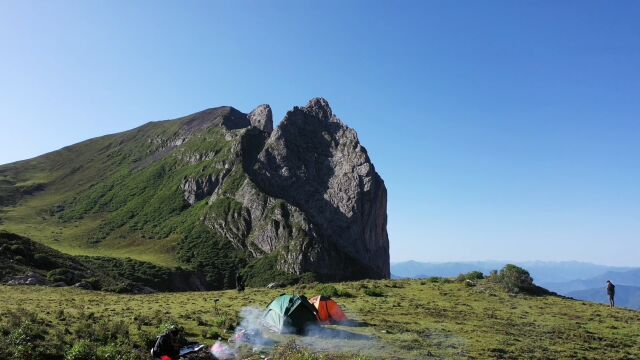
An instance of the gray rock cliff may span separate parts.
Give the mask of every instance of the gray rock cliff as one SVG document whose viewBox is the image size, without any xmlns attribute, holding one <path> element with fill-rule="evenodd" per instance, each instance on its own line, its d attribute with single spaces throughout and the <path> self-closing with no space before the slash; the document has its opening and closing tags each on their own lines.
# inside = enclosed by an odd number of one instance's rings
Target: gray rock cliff
<svg viewBox="0 0 640 360">
<path fill-rule="evenodd" d="M 333 281 L 390 277 L 389 246 L 387 231 L 387 192 L 383 181 L 376 171 L 364 147 L 360 144 L 356 132 L 336 117 L 326 99 L 314 98 L 305 107 L 293 107 L 274 131 L 271 108 L 267 105 L 261 105 L 247 115 L 231 107 L 213 108 L 187 117 L 176 138 L 164 142 L 178 147 L 196 135 L 213 127 L 226 129 L 224 137 L 229 144 L 230 154 L 221 162 L 214 162 L 211 166 L 220 168 L 212 173 L 205 170 L 201 176 L 184 178 L 180 186 L 184 199 L 191 206 L 206 198 L 209 206 L 203 218 L 203 223 L 238 249 L 246 251 L 256 258 L 268 255 L 277 256 L 277 270 L 292 274 L 315 273 L 319 279 Z M 217 153 L 182 153 L 180 159 L 189 164 L 200 164 L 216 158 Z"/>
<path fill-rule="evenodd" d="M 220 109 L 214 118 L 217 125 L 224 125 L 229 132 L 226 139 L 236 142 L 233 159 L 229 159 L 226 172 L 219 176 L 183 180 L 181 187 L 185 200 L 192 205 L 208 196 L 211 207 L 204 220 L 205 224 L 232 243 L 236 248 L 246 250 L 256 257 L 274 254 L 278 257 L 277 265 L 279 270 L 295 274 L 313 272 L 322 280 L 349 280 L 367 278 L 389 278 L 390 272 L 386 209 L 387 203 L 386 188 L 354 131 L 336 117 L 325 99 L 315 98 L 303 107 L 296 107 L 287 113 L 280 125 L 274 131 L 270 106 L 263 104 L 247 115 L 224 112 L 225 117 L 249 120 L 243 127 L 225 126 L 225 121 L 220 121 Z M 246 177 L 235 193 L 223 193 L 228 181 L 237 181 L 237 176 L 231 176 L 240 166 Z"/>
<path fill-rule="evenodd" d="M 300 221 L 306 224 L 305 241 L 300 245 L 307 251 L 300 255 L 300 271 L 312 271 L 327 279 L 336 280 L 359 278 L 386 278 L 390 277 L 389 262 L 389 244 L 387 230 L 387 192 L 383 181 L 377 173 L 366 152 L 359 142 L 355 131 L 344 124 L 334 115 L 327 101 L 317 97 L 301 108 L 296 107 L 287 113 L 284 119 L 268 139 L 249 173 L 258 188 L 270 196 L 283 200 L 305 216 Z"/>
</svg>

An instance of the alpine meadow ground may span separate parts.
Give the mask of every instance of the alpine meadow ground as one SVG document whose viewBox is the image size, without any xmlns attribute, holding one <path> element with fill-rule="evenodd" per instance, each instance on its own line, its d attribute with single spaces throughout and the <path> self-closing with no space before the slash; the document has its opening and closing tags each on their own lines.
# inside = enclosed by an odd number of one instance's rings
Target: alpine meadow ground
<svg viewBox="0 0 640 360">
<path fill-rule="evenodd" d="M 0 322 L 6 347 L 18 354 L 19 336 L 32 336 L 31 349 L 42 347 L 51 348 L 59 355 L 68 354 L 80 342 L 96 349 L 98 355 L 114 347 L 144 358 L 156 336 L 167 323 L 176 323 L 184 327 L 188 339 L 210 345 L 217 339 L 230 339 L 238 323 L 240 309 L 249 306 L 262 309 L 281 293 L 303 294 L 309 297 L 320 293 L 331 294 L 358 326 L 331 326 L 328 334 L 338 334 L 348 340 L 331 345 L 312 347 L 310 352 L 291 345 L 291 340 L 304 347 L 308 344 L 316 345 L 326 340 L 293 336 L 281 339 L 286 345 L 276 352 L 275 357 L 285 359 L 343 358 L 428 359 L 636 359 L 640 354 L 640 313 L 552 296 L 534 296 L 508 293 L 496 285 L 483 280 L 473 283 L 436 279 L 432 280 L 398 280 L 364 281 L 326 285 L 307 284 L 283 289 L 248 289 L 242 293 L 231 291 L 164 293 L 145 295 L 123 295 L 66 288 L 0 286 L 4 300 L 0 306 Z M 368 339 L 365 342 L 348 339 Z"/>
</svg>

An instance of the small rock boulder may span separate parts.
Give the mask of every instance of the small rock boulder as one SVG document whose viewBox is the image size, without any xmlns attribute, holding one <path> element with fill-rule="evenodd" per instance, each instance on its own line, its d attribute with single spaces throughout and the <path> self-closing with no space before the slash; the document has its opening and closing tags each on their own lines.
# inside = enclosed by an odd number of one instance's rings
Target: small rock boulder
<svg viewBox="0 0 640 360">
<path fill-rule="evenodd" d="M 46 285 L 47 283 L 40 275 L 33 273 L 24 276 L 18 277 L 17 277 L 7 282 L 7 285 Z"/>
</svg>

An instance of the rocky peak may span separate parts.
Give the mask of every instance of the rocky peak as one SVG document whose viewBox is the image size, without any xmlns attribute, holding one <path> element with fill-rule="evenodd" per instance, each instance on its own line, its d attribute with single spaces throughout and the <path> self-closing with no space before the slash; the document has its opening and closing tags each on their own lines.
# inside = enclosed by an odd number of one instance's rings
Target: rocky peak
<svg viewBox="0 0 640 360">
<path fill-rule="evenodd" d="M 385 185 L 373 166 L 364 148 L 360 144 L 354 130 L 346 126 L 333 114 L 328 102 L 321 98 L 315 98 L 302 108 L 296 107 L 288 113 L 275 131 L 270 136 L 251 170 L 252 179 L 266 194 L 282 199 L 300 209 L 311 222 L 318 236 L 312 241 L 321 249 L 303 266 L 330 279 L 338 280 L 370 277 L 389 278 L 389 247 L 386 226 L 387 219 L 386 210 L 387 194 Z"/>
<path fill-rule="evenodd" d="M 323 98 L 319 97 L 311 99 L 308 103 L 302 110 L 307 113 L 320 119 L 327 121 L 331 121 L 333 117 L 332 110 L 327 100 Z"/>
<path fill-rule="evenodd" d="M 268 104 L 260 105 L 248 114 L 248 118 L 251 124 L 251 125 L 269 133 L 273 132 L 273 123 L 272 112 L 271 108 Z"/>
<path fill-rule="evenodd" d="M 340 281 L 368 278 L 386 278 L 390 277 L 389 244 L 387 232 L 387 191 L 383 181 L 377 173 L 365 149 L 359 142 L 356 132 L 341 121 L 333 112 L 327 100 L 314 97 L 305 106 L 295 107 L 288 112 L 277 128 L 273 128 L 272 110 L 268 104 L 260 105 L 247 115 L 231 107 L 209 109 L 183 118 L 180 136 L 169 150 L 187 143 L 196 133 L 215 127 L 222 127 L 229 151 L 226 158 L 182 178 L 179 189 L 189 206 L 208 199 L 208 210 L 202 217 L 204 224 L 239 250 L 246 251 L 256 257 L 272 254 L 277 257 L 276 265 L 279 270 L 300 275 L 312 271 L 322 280 Z M 213 159 L 219 155 L 205 146 L 194 153 L 190 152 L 186 163 L 193 165 Z"/>
</svg>

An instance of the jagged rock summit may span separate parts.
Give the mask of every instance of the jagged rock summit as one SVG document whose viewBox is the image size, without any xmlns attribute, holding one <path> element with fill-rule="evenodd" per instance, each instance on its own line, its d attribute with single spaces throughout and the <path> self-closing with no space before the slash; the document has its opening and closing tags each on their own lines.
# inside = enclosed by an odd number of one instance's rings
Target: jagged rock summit
<svg viewBox="0 0 640 360">
<path fill-rule="evenodd" d="M 177 119 L 149 123 L 132 130 L 85 141 L 33 159 L 0 166 L 0 207 L 15 206 L 33 212 L 31 231 L 22 235 L 37 241 L 48 236 L 54 227 L 63 241 L 60 250 L 72 244 L 79 252 L 93 253 L 96 249 L 117 249 L 117 253 L 143 260 L 162 259 L 162 263 L 172 262 L 202 274 L 204 288 L 227 288 L 233 286 L 236 272 L 242 268 L 249 285 L 260 286 L 279 280 L 290 281 L 312 274 L 318 280 L 335 281 L 390 277 L 389 244 L 387 232 L 387 194 L 385 186 L 354 131 L 337 118 L 325 98 L 314 98 L 304 107 L 293 107 L 274 130 L 270 105 L 261 105 L 247 114 L 228 106 L 213 108 Z M 12 218 L 0 212 L 0 227 L 13 228 Z"/>
<path fill-rule="evenodd" d="M 271 108 L 268 104 L 264 104 L 259 106 L 251 112 L 249 113 L 248 117 L 250 121 L 251 125 L 269 133 L 273 132 L 273 123 L 272 112 Z"/>
<path fill-rule="evenodd" d="M 336 280 L 367 277 L 389 278 L 389 248 L 387 230 L 387 192 L 383 181 L 377 173 L 364 148 L 359 143 L 356 132 L 342 123 L 333 113 L 327 101 L 321 98 L 314 98 L 303 108 L 297 107 L 288 112 L 278 128 L 271 134 L 259 156 L 251 174 L 256 184 L 268 194 L 284 200 L 300 209 L 308 219 L 314 230 L 309 239 L 309 246 L 316 249 L 306 254 L 303 263 L 315 272 Z"/>
</svg>

